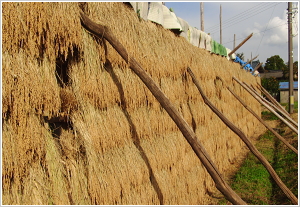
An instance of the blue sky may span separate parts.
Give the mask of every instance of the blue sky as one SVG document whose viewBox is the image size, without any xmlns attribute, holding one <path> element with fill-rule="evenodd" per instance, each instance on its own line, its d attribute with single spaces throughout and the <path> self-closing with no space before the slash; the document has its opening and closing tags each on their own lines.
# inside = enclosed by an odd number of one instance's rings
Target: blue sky
<svg viewBox="0 0 300 207">
<path fill-rule="evenodd" d="M 279 1 L 255 1 L 249 2 L 233 1 L 229 2 L 219 1 L 209 1 L 204 3 L 204 32 L 211 34 L 212 38 L 218 42 L 220 42 L 220 5 L 222 5 L 222 44 L 228 48 L 233 49 L 234 41 L 234 33 L 236 36 L 235 46 L 236 46 L 241 42 L 249 35 L 253 32 L 253 36 L 239 49 L 238 48 L 237 53 L 243 52 L 246 60 L 251 58 L 251 52 L 253 57 L 259 54 L 259 58 L 255 59 L 265 63 L 268 58 L 274 55 L 279 55 L 286 63 L 288 60 L 288 34 L 287 13 L 288 3 Z M 200 20 L 200 2 L 165 2 L 166 7 L 173 9 L 177 17 L 184 19 L 191 26 L 201 29 Z M 296 22 L 293 41 L 293 48 L 294 52 L 293 61 L 298 61 L 298 25 L 298 14 L 297 12 L 292 22 Z M 294 6 L 298 8 L 298 3 L 295 1 Z"/>
</svg>

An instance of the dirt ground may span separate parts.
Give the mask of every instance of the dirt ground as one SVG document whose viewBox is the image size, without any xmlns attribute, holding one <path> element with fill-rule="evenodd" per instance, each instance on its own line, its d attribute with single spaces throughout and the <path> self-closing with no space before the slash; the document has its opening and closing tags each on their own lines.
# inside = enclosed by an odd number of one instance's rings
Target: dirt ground
<svg viewBox="0 0 300 207">
<path fill-rule="evenodd" d="M 294 132 L 285 124 L 280 120 L 265 120 L 266 123 L 273 128 L 275 128 L 279 130 L 284 130 L 284 137 L 290 144 L 293 142 L 298 142 L 298 140 L 295 140 L 294 136 Z M 233 164 L 232 164 L 231 168 L 227 170 L 227 171 L 223 173 L 226 175 L 225 180 L 230 186 L 230 181 L 243 163 L 243 162 L 250 151 L 249 150 L 247 146 L 245 146 L 245 151 L 237 158 L 235 163 Z M 211 193 L 212 203 L 209 205 L 220 205 L 220 199 L 224 199 L 224 197 L 221 193 L 216 187 L 215 191 Z M 259 137 L 263 134 L 268 130 L 266 127 L 261 124 L 257 130 L 251 138 L 253 144 L 255 145 Z M 298 124 L 298 113 L 294 113 L 290 115 Z M 231 203 L 227 201 L 226 205 L 231 205 Z M 262 111 L 268 110 L 267 109 L 263 107 Z"/>
</svg>

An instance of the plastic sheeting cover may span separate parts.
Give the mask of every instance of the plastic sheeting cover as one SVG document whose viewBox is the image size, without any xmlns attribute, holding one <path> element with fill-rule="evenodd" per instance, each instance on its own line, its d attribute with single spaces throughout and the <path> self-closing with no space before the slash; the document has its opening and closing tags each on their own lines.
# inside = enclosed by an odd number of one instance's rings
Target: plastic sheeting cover
<svg viewBox="0 0 300 207">
<path fill-rule="evenodd" d="M 188 32 L 188 41 L 193 45 L 197 47 L 199 47 L 200 37 L 200 30 L 199 30 L 195 28 L 190 26 Z"/>
<path fill-rule="evenodd" d="M 174 12 L 171 12 L 166 6 L 162 5 L 163 11 L 163 16 L 164 20 L 163 27 L 167 29 L 180 29 L 178 30 L 182 31 L 182 28 Z"/>
<path fill-rule="evenodd" d="M 199 47 L 200 35 L 200 30 L 199 30 L 195 28 L 190 26 L 188 32 L 188 41 L 193 45 L 197 47 Z"/>
<path fill-rule="evenodd" d="M 147 20 L 148 16 L 148 2 L 130 2 L 130 3 L 133 8 L 135 12 L 139 14 L 139 16 L 145 20 Z"/>
<path fill-rule="evenodd" d="M 205 37 L 205 43 L 206 45 L 205 46 L 206 50 L 211 51 L 212 47 L 211 45 L 212 39 L 210 35 L 206 34 Z"/>
<path fill-rule="evenodd" d="M 183 32 L 182 33 L 181 31 L 180 36 L 186 38 L 184 39 L 188 40 L 188 36 L 187 33 Z"/>
<path fill-rule="evenodd" d="M 228 60 L 233 59 L 233 61 L 236 57 L 235 53 L 231 54 L 233 55 L 228 56 L 228 55 L 232 50 L 228 48 L 226 48 L 227 54 L 227 58 Z"/>
<path fill-rule="evenodd" d="M 248 71 L 253 72 L 254 70 L 251 66 L 250 64 L 246 64 L 246 62 L 245 62 L 237 56 L 236 56 L 235 60 L 233 61 L 238 63 L 242 66 L 245 65 L 243 68 Z"/>
<path fill-rule="evenodd" d="M 153 22 L 157 23 L 161 25 L 165 24 L 164 23 L 163 7 L 162 2 L 150 2 L 149 7 L 148 20 L 149 20 Z"/>
<path fill-rule="evenodd" d="M 186 21 L 179 17 L 177 17 L 178 20 L 182 28 L 182 31 L 186 33 L 188 32 L 189 26 L 189 25 Z"/>
<path fill-rule="evenodd" d="M 200 40 L 199 47 L 205 49 L 206 49 L 206 39 L 205 39 L 207 34 L 204 32 L 200 30 Z"/>
</svg>

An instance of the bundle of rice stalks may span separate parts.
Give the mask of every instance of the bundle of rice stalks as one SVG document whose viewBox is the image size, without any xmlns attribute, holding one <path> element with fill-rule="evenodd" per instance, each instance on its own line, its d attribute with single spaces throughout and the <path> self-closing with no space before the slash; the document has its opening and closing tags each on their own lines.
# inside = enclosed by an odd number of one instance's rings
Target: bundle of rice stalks
<svg viewBox="0 0 300 207">
<path fill-rule="evenodd" d="M 2 97 L 3 143 L 2 179 L 3 183 L 3 204 L 127 204 L 210 204 L 212 199 L 207 192 L 211 192 L 215 187 L 213 181 L 175 124 L 144 84 L 130 69 L 128 65 L 108 42 L 89 33 L 80 24 L 80 11 L 84 12 L 95 22 L 106 25 L 134 58 L 139 62 L 174 105 L 195 132 L 221 173 L 225 173 L 230 167 L 235 157 L 248 152 L 243 149 L 244 144 L 204 103 L 197 89 L 186 72 L 187 67 L 192 68 L 206 95 L 226 116 L 250 137 L 258 123 L 223 86 L 230 86 L 255 112 L 260 112 L 260 105 L 232 80 L 232 75 L 253 85 L 261 80 L 240 69 L 240 65 L 230 62 L 225 58 L 189 44 L 185 39 L 149 21 L 140 20 L 132 9 L 123 3 L 103 2 L 78 3 L 74 2 L 4 2 L 3 7 L 3 76 Z M 217 81 L 217 76 L 223 77 L 224 85 Z"/>
</svg>

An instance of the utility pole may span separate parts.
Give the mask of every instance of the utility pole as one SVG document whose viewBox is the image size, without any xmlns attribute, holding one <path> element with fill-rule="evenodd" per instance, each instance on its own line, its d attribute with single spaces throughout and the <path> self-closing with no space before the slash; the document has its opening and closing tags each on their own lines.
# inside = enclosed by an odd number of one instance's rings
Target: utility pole
<svg viewBox="0 0 300 207">
<path fill-rule="evenodd" d="M 234 38 L 233 47 L 234 49 L 236 47 L 236 43 L 235 45 L 236 41 L 236 34 L 234 34 Z"/>
<path fill-rule="evenodd" d="M 204 31 L 204 3 L 202 2 L 200 2 L 200 10 L 201 16 L 200 14 L 201 18 L 200 20 L 201 22 L 201 31 L 205 32 Z"/>
<path fill-rule="evenodd" d="M 292 26 L 292 2 L 288 2 L 288 46 L 289 64 L 289 113 L 292 114 L 294 109 L 294 99 L 293 92 L 294 88 L 293 71 L 293 44 Z"/>
<path fill-rule="evenodd" d="M 222 44 L 222 7 L 220 3 L 220 44 Z"/>
</svg>

